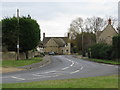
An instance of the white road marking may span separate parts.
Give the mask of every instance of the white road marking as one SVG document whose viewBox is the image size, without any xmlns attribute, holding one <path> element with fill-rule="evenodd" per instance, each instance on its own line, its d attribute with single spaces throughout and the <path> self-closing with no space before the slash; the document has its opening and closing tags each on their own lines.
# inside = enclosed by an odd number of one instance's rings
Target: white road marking
<svg viewBox="0 0 120 90">
<path fill-rule="evenodd" d="M 11 78 L 14 78 L 20 80 L 26 80 L 24 78 L 14 77 L 16 76 L 11 76 Z"/>
<path fill-rule="evenodd" d="M 78 62 L 74 62 L 77 64 L 78 64 Z"/>
<path fill-rule="evenodd" d="M 62 70 L 68 69 L 70 67 L 64 67 L 66 68 L 62 68 Z"/>
<path fill-rule="evenodd" d="M 80 71 L 81 70 L 77 70 L 73 72 L 70 72 L 70 74 L 76 73 Z"/>
<path fill-rule="evenodd" d="M 53 77 L 51 76 L 44 76 L 42 77 L 36 78 L 28 79 L 26 80 L 30 80 L 37 79 L 44 78 Z"/>
<path fill-rule="evenodd" d="M 50 71 L 46 72 L 37 73 L 35 74 L 40 74 L 51 73 L 55 73 L 57 71 Z M 34 75 L 34 74 L 33 73 L 33 75 Z"/>
<path fill-rule="evenodd" d="M 69 66 L 73 66 L 74 65 L 74 61 L 71 60 L 66 58 L 66 60 L 67 60 L 71 62 L 73 63 Z"/>
<path fill-rule="evenodd" d="M 52 77 L 56 77 L 61 75 L 53 75 L 55 76 L 50 76 Z"/>
<path fill-rule="evenodd" d="M 81 67 L 81 71 L 83 69 L 82 65 Z"/>
<path fill-rule="evenodd" d="M 40 76 L 36 78 L 31 78 L 25 80 L 32 80 L 35 79 L 45 78 L 56 77 L 64 74 L 62 73 L 63 74 L 58 74 L 59 71 L 57 71 L 53 70 L 53 71 L 44 72 L 32 74 L 34 76 Z M 74 64 L 79 64 L 79 63 L 66 58 L 66 60 L 67 60 L 73 64 L 69 65 L 72 67 Z M 72 72 L 68 72 L 68 73 L 73 74 L 78 72 L 83 69 L 83 68 L 80 64 L 81 68 L 80 66 L 80 70 L 77 70 Z M 24 80 L 26 79 L 17 77 L 13 76 L 10 76 L 13 78 L 20 80 Z M 56 73 L 56 75 L 52 75 L 48 76 L 48 73 Z M 60 70 L 64 70 L 70 68 L 70 67 L 65 67 Z"/>
<path fill-rule="evenodd" d="M 46 75 L 35 74 L 31 74 L 34 76 L 44 76 Z"/>
<path fill-rule="evenodd" d="M 72 63 L 70 66 L 73 66 L 74 64 L 73 60 Z"/>
<path fill-rule="evenodd" d="M 44 76 L 37 78 L 25 79 L 27 80 L 31 80 L 44 78 L 56 77 L 60 75 L 54 75 L 52 76 Z"/>
<path fill-rule="evenodd" d="M 49 71 L 47 72 L 42 72 L 45 73 L 53 73 L 57 71 Z"/>
</svg>

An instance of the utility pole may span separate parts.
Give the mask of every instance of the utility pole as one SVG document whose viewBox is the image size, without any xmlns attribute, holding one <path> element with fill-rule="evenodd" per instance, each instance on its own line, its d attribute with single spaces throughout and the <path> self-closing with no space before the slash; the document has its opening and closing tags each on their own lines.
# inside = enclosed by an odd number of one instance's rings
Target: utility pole
<svg viewBox="0 0 120 90">
<path fill-rule="evenodd" d="M 17 60 L 19 60 L 19 9 L 17 9 L 17 31 L 18 29 L 17 35 L 18 33 L 17 40 Z"/>
<path fill-rule="evenodd" d="M 84 47 L 83 49 L 84 45 L 84 37 L 83 39 L 84 35 L 83 37 L 84 34 L 83 29 L 81 34 L 82 36 L 81 35 L 82 43 L 82 58 L 83 56 L 84 51 L 83 53 L 84 49 Z"/>
</svg>

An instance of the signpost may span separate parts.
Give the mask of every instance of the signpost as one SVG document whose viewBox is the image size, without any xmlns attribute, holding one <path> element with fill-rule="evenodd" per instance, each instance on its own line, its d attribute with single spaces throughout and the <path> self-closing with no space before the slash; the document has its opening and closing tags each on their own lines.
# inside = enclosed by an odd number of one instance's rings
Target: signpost
<svg viewBox="0 0 120 90">
<path fill-rule="evenodd" d="M 17 28 L 18 32 L 17 41 L 17 60 L 19 60 L 19 9 L 17 9 Z"/>
</svg>

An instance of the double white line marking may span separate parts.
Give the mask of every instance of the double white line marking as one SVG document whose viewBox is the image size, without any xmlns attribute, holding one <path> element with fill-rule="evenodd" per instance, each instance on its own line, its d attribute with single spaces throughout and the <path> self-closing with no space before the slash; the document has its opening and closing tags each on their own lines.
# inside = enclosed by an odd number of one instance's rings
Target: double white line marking
<svg viewBox="0 0 120 90">
<path fill-rule="evenodd" d="M 73 63 L 69 66 L 73 67 L 72 66 L 76 63 L 74 63 L 75 62 L 68 59 L 65 60 L 67 60 Z M 66 67 L 64 68 L 61 69 L 64 70 L 70 68 L 70 67 Z"/>
</svg>

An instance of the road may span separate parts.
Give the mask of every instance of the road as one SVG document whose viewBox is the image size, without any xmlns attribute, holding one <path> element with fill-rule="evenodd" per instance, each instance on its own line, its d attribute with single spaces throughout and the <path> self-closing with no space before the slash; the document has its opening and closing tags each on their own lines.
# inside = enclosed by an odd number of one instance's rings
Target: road
<svg viewBox="0 0 120 90">
<path fill-rule="evenodd" d="M 57 56 L 51 56 L 51 63 L 46 66 L 30 70 L 24 71 L 15 72 L 3 74 L 1 78 L 2 78 L 2 83 L 10 83 L 27 82 L 37 81 L 48 80 L 55 80 L 62 79 L 77 78 L 90 77 L 99 76 L 114 75 L 118 74 L 118 66 L 114 65 L 105 64 L 93 62 L 88 61 L 76 58 L 72 57 L 74 56 L 68 55 L 59 55 Z"/>
</svg>

